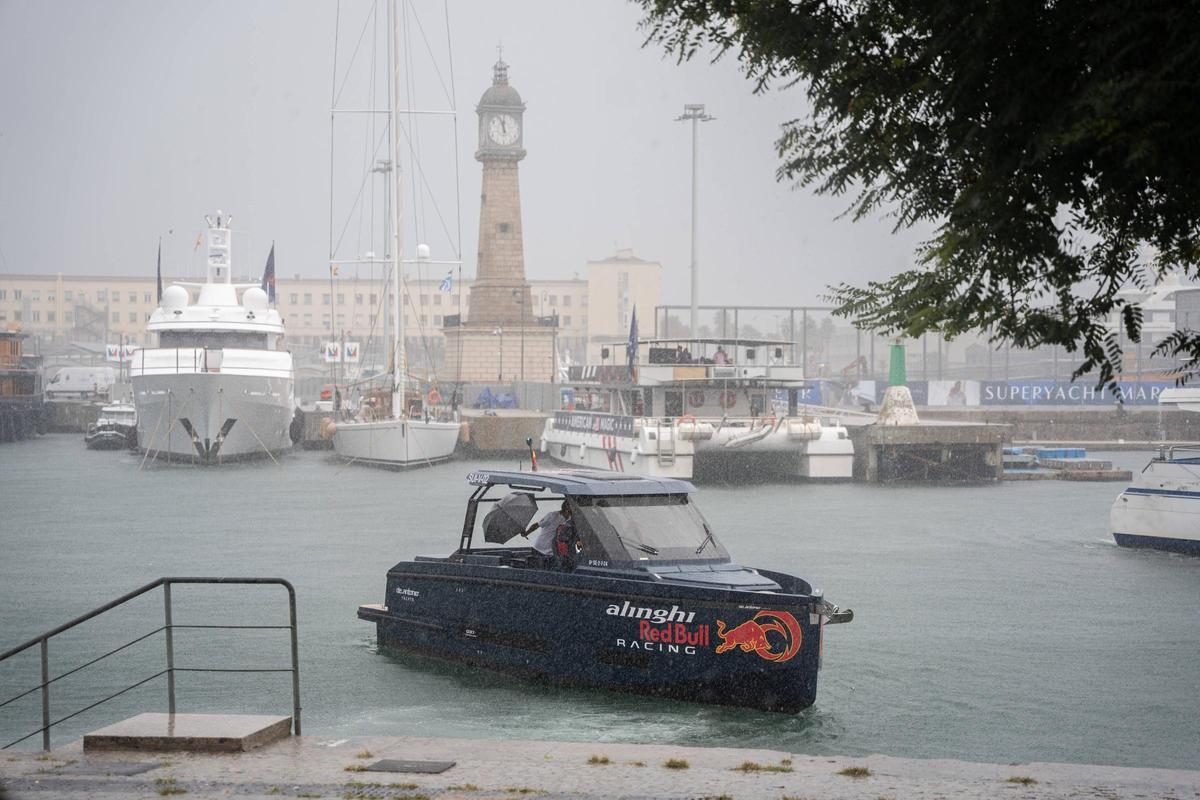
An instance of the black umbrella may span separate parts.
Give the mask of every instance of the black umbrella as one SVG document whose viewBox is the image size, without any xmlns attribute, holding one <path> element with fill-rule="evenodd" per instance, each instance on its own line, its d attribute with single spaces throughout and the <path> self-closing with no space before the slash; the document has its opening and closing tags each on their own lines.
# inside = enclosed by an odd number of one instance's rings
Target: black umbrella
<svg viewBox="0 0 1200 800">
<path fill-rule="evenodd" d="M 536 503 L 532 496 L 522 493 L 511 493 L 500 500 L 492 510 L 485 516 L 483 524 L 485 542 L 503 544 L 525 532 L 537 509 Z"/>
</svg>

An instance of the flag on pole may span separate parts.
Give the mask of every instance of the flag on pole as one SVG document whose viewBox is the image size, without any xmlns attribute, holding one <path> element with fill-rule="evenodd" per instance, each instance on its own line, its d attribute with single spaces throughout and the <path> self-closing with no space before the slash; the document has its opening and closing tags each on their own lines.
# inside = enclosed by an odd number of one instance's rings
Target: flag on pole
<svg viewBox="0 0 1200 800">
<path fill-rule="evenodd" d="M 194 252 L 199 249 L 202 243 L 203 239 L 203 233 L 197 235 L 197 238 L 193 248 Z"/>
<path fill-rule="evenodd" d="M 156 272 L 157 278 L 157 302 L 161 305 L 163 293 L 163 289 L 161 269 L 161 238 L 160 236 L 158 246 L 157 268 Z"/>
<path fill-rule="evenodd" d="M 438 287 L 440 291 L 446 293 L 450 293 L 452 290 L 453 277 L 452 279 L 453 270 L 450 270 Z"/>
<path fill-rule="evenodd" d="M 275 304 L 276 298 L 276 284 L 274 242 L 272 242 L 271 249 L 265 267 L 261 283 L 261 287 L 263 291 L 267 292 L 269 303 Z"/>
<path fill-rule="evenodd" d="M 330 275 L 336 277 L 339 273 L 339 266 L 330 264 Z"/>
<path fill-rule="evenodd" d="M 627 356 L 628 364 L 631 374 L 634 370 L 637 359 L 638 347 L 638 325 L 635 305 L 632 312 L 629 339 L 627 346 Z"/>
</svg>

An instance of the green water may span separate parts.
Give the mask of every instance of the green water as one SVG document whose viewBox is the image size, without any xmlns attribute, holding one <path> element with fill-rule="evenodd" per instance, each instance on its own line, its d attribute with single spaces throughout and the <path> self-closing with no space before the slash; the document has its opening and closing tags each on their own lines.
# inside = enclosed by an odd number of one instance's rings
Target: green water
<svg viewBox="0 0 1200 800">
<path fill-rule="evenodd" d="M 337 464 L 325 453 L 294 453 L 281 464 L 141 469 L 133 454 L 89 452 L 78 436 L 56 435 L 0 448 L 0 651 L 161 575 L 273 575 L 290 579 L 298 589 L 304 733 L 329 738 L 366 734 L 655 742 L 779 748 L 809 754 L 887 754 L 1005 762 L 1040 760 L 1173 767 L 1200 765 L 1200 559 L 1117 548 L 1107 533 L 1107 516 L 1120 484 L 1040 482 L 956 488 L 780 485 L 704 487 L 697 499 L 735 560 L 805 575 L 833 601 L 856 610 L 854 623 L 828 629 L 817 705 L 802 715 L 787 716 L 548 686 L 417 659 L 399 659 L 376 652 L 372 627 L 355 619 L 359 602 L 381 602 L 386 568 L 415 554 L 447 554 L 456 545 L 472 461 L 401 474 Z M 180 711 L 290 711 L 289 677 L 277 673 L 179 674 Z M 287 638 L 278 631 L 179 630 L 176 634 L 176 665 L 183 667 L 287 667 Z M 52 687 L 53 717 L 60 717 L 163 668 L 161 633 Z M 175 622 L 286 623 L 282 590 L 208 589 L 175 589 Z M 56 675 L 162 624 L 162 595 L 155 594 L 50 645 Z M 165 683 L 159 679 L 56 728 L 56 744 L 136 711 L 165 710 Z M 0 709 L 0 745 L 39 726 L 41 701 L 34 696 Z M 32 652 L 0 666 L 0 701 L 37 682 L 38 662 Z M 1109 454 L 1121 465 L 1141 469 L 1144 454 Z"/>
</svg>

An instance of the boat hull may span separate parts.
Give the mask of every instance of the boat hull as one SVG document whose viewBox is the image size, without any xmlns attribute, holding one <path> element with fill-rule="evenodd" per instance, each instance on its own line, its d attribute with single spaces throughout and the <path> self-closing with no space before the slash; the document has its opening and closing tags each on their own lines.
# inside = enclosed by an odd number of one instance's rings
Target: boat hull
<svg viewBox="0 0 1200 800">
<path fill-rule="evenodd" d="M 117 428 L 113 427 L 89 431 L 85 436 L 85 444 L 88 449 L 97 450 L 113 450 L 136 449 L 136 437 L 134 428 Z"/>
<path fill-rule="evenodd" d="M 571 685 L 603 688 L 698 702 L 795 713 L 815 702 L 823 628 L 813 598 L 794 595 L 771 596 L 758 592 L 714 591 L 699 587 L 595 577 L 547 571 L 417 562 L 399 565 L 389 573 L 387 604 L 359 607 L 359 618 L 375 623 L 382 648 L 424 654 L 499 671 Z"/>
<path fill-rule="evenodd" d="M 1200 457 L 1176 460 L 1157 459 L 1151 462 L 1139 476 L 1137 484 L 1126 489 L 1115 501 L 1110 513 L 1111 530 L 1115 540 L 1120 546 L 1146 548 L 1200 555 Z"/>
<path fill-rule="evenodd" d="M 142 451 L 156 459 L 213 464 L 233 460 L 273 456 L 291 449 L 289 429 L 293 414 L 293 385 L 290 377 L 196 372 L 165 375 L 135 375 L 132 380 L 138 417 L 138 444 Z"/>
<path fill-rule="evenodd" d="M 339 457 L 358 463 L 397 469 L 432 465 L 452 458 L 459 439 L 460 424 L 452 422 L 427 422 L 420 420 L 382 420 L 373 422 L 338 422 L 333 438 L 334 449 Z"/>
</svg>

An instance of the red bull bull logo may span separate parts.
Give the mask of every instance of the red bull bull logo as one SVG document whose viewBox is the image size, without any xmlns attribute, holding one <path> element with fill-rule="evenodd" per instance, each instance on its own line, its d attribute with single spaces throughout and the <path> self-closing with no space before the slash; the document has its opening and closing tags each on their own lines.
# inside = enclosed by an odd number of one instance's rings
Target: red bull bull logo
<svg viewBox="0 0 1200 800">
<path fill-rule="evenodd" d="M 802 644 L 802 631 L 800 625 L 791 613 L 780 611 L 761 610 L 751 619 L 727 630 L 724 621 L 717 620 L 717 633 L 721 640 L 714 651 L 719 654 L 739 649 L 743 652 L 755 652 L 766 660 L 779 663 L 788 661 L 798 653 Z"/>
</svg>

